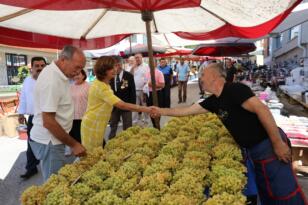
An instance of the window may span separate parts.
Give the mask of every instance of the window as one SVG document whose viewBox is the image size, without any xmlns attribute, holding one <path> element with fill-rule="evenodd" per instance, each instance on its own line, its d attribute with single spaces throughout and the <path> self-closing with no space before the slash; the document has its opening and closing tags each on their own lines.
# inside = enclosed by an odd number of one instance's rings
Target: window
<svg viewBox="0 0 308 205">
<path fill-rule="evenodd" d="M 290 29 L 290 40 L 291 40 L 298 36 L 299 30 L 299 26 L 296 26 Z"/>
<path fill-rule="evenodd" d="M 274 37 L 273 36 L 274 49 L 278 49 L 282 47 L 283 34 L 280 34 L 278 35 Z"/>
<path fill-rule="evenodd" d="M 12 80 L 13 78 L 18 76 L 18 68 L 21 66 L 26 66 L 27 64 L 27 56 L 25 55 L 21 55 L 6 53 L 6 63 L 7 71 L 8 83 L 9 85 L 16 84 L 16 82 L 12 82 L 15 80 Z"/>
</svg>

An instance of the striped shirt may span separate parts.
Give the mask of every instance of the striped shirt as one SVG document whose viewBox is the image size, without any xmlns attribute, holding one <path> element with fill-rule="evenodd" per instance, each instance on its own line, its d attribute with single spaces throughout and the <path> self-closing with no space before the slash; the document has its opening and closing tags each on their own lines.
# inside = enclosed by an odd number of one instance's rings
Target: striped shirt
<svg viewBox="0 0 308 205">
<path fill-rule="evenodd" d="M 74 106 L 74 119 L 80 120 L 83 116 L 86 111 L 87 108 L 88 94 L 90 86 L 87 82 L 85 82 L 79 85 L 73 84 L 71 85 L 70 90 Z"/>
</svg>

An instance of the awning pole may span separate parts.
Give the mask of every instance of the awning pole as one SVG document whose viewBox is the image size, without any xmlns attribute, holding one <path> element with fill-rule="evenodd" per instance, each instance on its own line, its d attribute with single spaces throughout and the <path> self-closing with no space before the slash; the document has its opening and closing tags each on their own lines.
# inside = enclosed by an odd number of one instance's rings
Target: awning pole
<svg viewBox="0 0 308 205">
<path fill-rule="evenodd" d="M 156 88 L 155 74 L 155 70 L 153 54 L 152 42 L 151 29 L 151 24 L 150 24 L 153 18 L 153 13 L 150 11 L 143 11 L 142 14 L 142 20 L 145 22 L 146 26 L 147 43 L 148 49 L 149 64 L 150 68 L 151 80 L 152 88 L 153 104 L 154 106 L 158 106 L 158 98 Z M 160 122 L 159 118 L 155 118 L 155 128 L 160 129 Z"/>
</svg>

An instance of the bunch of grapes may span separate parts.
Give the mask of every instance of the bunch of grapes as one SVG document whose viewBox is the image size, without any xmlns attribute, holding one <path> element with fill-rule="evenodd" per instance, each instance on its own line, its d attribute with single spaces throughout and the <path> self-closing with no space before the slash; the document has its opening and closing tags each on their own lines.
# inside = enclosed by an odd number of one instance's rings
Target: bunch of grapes
<svg viewBox="0 0 308 205">
<path fill-rule="evenodd" d="M 146 167 L 150 164 L 151 160 L 152 159 L 148 156 L 144 154 L 137 153 L 135 152 L 136 153 L 131 155 L 133 156 L 130 156 L 127 160 L 127 162 L 134 162 L 138 163 L 138 165 L 140 168 L 142 172 L 143 172 Z"/>
<path fill-rule="evenodd" d="M 161 149 L 160 154 L 169 155 L 170 155 L 178 159 L 182 157 L 184 153 L 185 148 L 185 144 L 178 142 L 172 141 L 174 142 L 169 143 Z"/>
<path fill-rule="evenodd" d="M 213 195 L 225 192 L 230 194 L 234 194 L 239 192 L 244 189 L 245 184 L 241 179 L 236 177 L 237 176 L 230 175 L 226 175 L 228 176 L 222 176 L 220 177 L 216 180 L 213 183 L 210 190 L 211 190 L 211 195 Z"/>
<path fill-rule="evenodd" d="M 202 201 L 204 198 L 204 193 L 203 195 L 204 189 L 202 183 L 201 183 L 188 173 L 187 173 L 177 180 L 175 183 L 171 184 L 170 189 L 170 194 L 179 194 L 184 195 L 190 198 L 193 198 L 199 201 Z"/>
<path fill-rule="evenodd" d="M 142 167 L 137 162 L 129 161 L 124 163 L 123 163 L 121 167 L 119 168 L 118 173 L 120 173 L 126 176 L 127 179 L 132 178 L 132 177 L 141 175 Z"/>
<path fill-rule="evenodd" d="M 116 171 L 120 166 L 121 166 L 124 161 L 125 158 L 128 154 L 125 150 L 118 148 L 117 149 L 111 150 L 107 153 L 106 160 L 108 162 L 113 166 Z"/>
<path fill-rule="evenodd" d="M 81 203 L 79 204 L 83 204 L 96 193 L 95 190 L 94 190 L 85 184 L 83 183 L 78 183 L 73 185 L 72 185 L 69 191 L 70 195 L 71 196 L 75 199 L 76 199 Z"/>
<path fill-rule="evenodd" d="M 247 168 L 246 167 L 242 162 L 229 158 L 224 158 L 220 160 L 214 160 L 211 162 L 212 166 L 213 167 L 218 166 L 222 166 L 229 169 L 233 169 L 240 173 L 245 173 L 247 172 Z"/>
<path fill-rule="evenodd" d="M 157 180 L 157 176 L 154 174 L 155 175 L 146 176 L 141 179 L 139 183 L 138 188 L 139 190 L 144 191 L 148 190 L 152 192 L 156 197 L 160 197 L 165 193 L 169 191 L 169 188 L 167 184 L 160 182 Z"/>
<path fill-rule="evenodd" d="M 130 195 L 136 188 L 139 182 L 140 178 L 141 177 L 135 176 L 129 179 L 127 179 L 121 184 L 123 185 L 113 187 L 112 189 L 115 194 L 120 197 L 124 199 L 130 196 Z"/>
<path fill-rule="evenodd" d="M 128 198 L 127 199 L 125 204 L 130 205 L 159 205 L 159 198 L 154 195 L 150 190 L 142 191 L 138 190 L 136 191 L 131 193 L 130 197 Z"/>
<path fill-rule="evenodd" d="M 222 143 L 217 145 L 213 148 L 213 152 L 212 153 L 214 158 L 218 159 L 229 158 L 239 161 L 243 160 L 242 154 L 241 151 L 236 145 L 228 143 Z"/>
<path fill-rule="evenodd" d="M 52 192 L 47 195 L 45 203 L 47 205 L 61 205 L 80 204 L 80 202 L 77 198 L 73 198 L 69 193 L 69 187 L 64 185 L 65 186 L 58 186 L 54 188 Z"/>
</svg>

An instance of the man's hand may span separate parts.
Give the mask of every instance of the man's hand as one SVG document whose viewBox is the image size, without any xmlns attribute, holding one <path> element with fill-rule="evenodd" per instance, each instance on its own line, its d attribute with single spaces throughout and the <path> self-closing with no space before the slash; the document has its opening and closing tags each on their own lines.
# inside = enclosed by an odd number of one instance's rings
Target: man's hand
<svg viewBox="0 0 308 205">
<path fill-rule="evenodd" d="M 85 156 L 86 154 L 86 150 L 80 143 L 76 143 L 73 147 L 71 147 L 73 154 L 78 157 Z"/>
<path fill-rule="evenodd" d="M 288 145 L 282 141 L 278 142 L 280 143 L 273 144 L 274 151 L 279 160 L 284 161 L 286 163 L 292 162 L 291 161 L 291 157 L 292 159 L 291 152 L 291 151 Z"/>
<path fill-rule="evenodd" d="M 24 115 L 20 114 L 19 114 L 18 118 L 18 122 L 21 124 L 25 124 L 25 119 Z"/>
<path fill-rule="evenodd" d="M 150 116 L 153 118 L 157 118 L 161 116 L 161 113 L 160 108 L 153 106 L 151 106 L 150 109 L 151 109 Z"/>
</svg>

